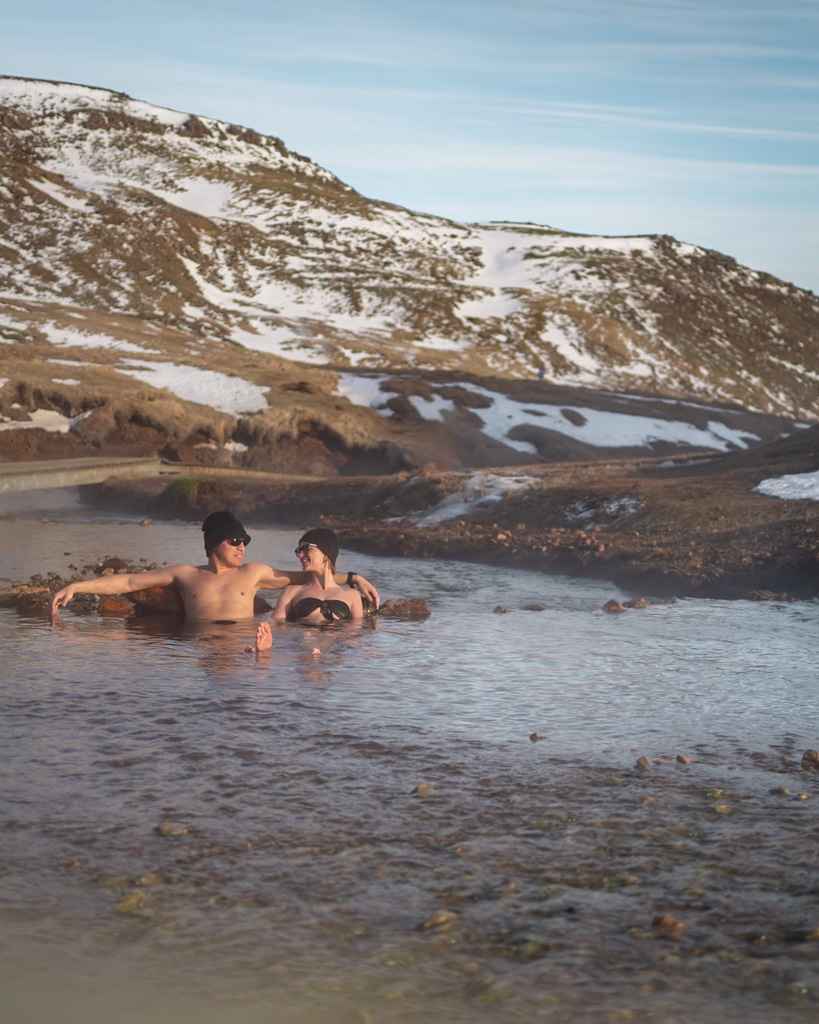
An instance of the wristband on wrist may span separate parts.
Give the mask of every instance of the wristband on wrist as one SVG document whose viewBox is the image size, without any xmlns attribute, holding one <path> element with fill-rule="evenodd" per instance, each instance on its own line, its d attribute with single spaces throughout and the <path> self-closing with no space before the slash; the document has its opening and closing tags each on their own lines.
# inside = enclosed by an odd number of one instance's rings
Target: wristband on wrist
<svg viewBox="0 0 819 1024">
<path fill-rule="evenodd" d="M 347 575 L 346 586 L 351 588 L 355 588 L 355 585 L 353 581 L 353 577 L 357 574 L 353 571 L 349 571 Z"/>
</svg>

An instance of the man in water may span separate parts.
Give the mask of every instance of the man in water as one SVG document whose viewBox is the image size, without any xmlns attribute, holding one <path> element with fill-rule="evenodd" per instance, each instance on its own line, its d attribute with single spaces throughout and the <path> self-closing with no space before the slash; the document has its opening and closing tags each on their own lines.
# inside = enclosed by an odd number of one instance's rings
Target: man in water
<svg viewBox="0 0 819 1024">
<path fill-rule="evenodd" d="M 119 595 L 156 587 L 174 586 L 182 597 L 186 619 L 193 621 L 228 622 L 252 618 L 254 614 L 254 598 L 259 589 L 280 589 L 290 584 L 305 584 L 311 580 L 310 573 L 277 569 L 262 563 L 243 563 L 246 548 L 251 539 L 238 519 L 228 511 L 219 511 L 207 516 L 202 527 L 208 564 L 198 567 L 187 564 L 129 574 L 117 574 L 69 584 L 54 594 L 51 603 L 52 617 L 77 594 Z M 335 580 L 338 585 L 355 585 L 377 608 L 379 599 L 378 593 L 367 580 L 355 573 L 336 573 Z"/>
</svg>

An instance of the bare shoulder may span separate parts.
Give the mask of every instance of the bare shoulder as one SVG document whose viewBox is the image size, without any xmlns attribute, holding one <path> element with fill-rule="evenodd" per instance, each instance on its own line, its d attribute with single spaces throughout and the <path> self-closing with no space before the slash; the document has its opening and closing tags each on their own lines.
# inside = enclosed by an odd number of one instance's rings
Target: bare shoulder
<svg viewBox="0 0 819 1024">
<path fill-rule="evenodd" d="M 263 589 L 279 589 L 287 585 L 290 581 L 289 575 L 284 574 L 282 570 L 263 563 L 247 563 L 238 570 L 251 578 Z"/>
<path fill-rule="evenodd" d="M 255 578 L 270 578 L 276 575 L 276 570 L 272 567 L 264 563 L 252 562 L 245 562 L 238 570 L 241 574 L 251 576 Z"/>
</svg>

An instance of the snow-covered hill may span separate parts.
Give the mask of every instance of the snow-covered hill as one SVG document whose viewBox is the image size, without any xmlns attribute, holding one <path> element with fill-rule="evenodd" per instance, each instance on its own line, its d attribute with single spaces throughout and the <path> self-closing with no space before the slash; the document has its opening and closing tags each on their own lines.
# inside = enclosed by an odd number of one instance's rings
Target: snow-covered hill
<svg viewBox="0 0 819 1024">
<path fill-rule="evenodd" d="M 705 250 L 664 237 L 595 238 L 528 224 L 460 224 L 367 199 L 310 160 L 247 128 L 155 107 L 100 88 L 0 77 L 0 458 L 37 458 L 120 445 L 129 451 L 177 445 L 181 458 L 300 472 L 385 472 L 431 463 L 450 468 L 707 449 L 722 451 L 773 439 L 819 417 L 819 300 L 813 295 Z M 60 434 L 62 447 L 42 438 L 43 430 Z"/>
<path fill-rule="evenodd" d="M 596 238 L 524 224 L 463 225 L 365 199 L 327 171 L 253 130 L 155 107 L 101 88 L 0 78 L 0 134 L 4 156 L 0 186 L 0 324 L 7 341 L 34 329 L 48 339 L 72 322 L 78 331 L 93 330 L 99 312 L 126 315 L 149 348 L 157 345 L 157 331 L 174 329 L 196 341 L 227 341 L 293 359 L 356 368 L 427 368 L 516 377 L 533 376 L 541 366 L 554 383 L 733 401 L 755 410 L 811 418 L 819 417 L 819 301 L 813 294 L 743 267 L 727 257 L 664 237 Z"/>
</svg>

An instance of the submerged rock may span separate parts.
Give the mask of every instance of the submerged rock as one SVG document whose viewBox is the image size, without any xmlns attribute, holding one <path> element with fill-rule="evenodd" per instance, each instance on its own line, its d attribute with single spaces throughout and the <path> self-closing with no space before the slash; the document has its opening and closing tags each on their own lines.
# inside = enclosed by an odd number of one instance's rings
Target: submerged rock
<svg viewBox="0 0 819 1024">
<path fill-rule="evenodd" d="M 805 751 L 801 760 L 802 767 L 807 769 L 819 771 L 819 751 L 811 749 Z"/>
<path fill-rule="evenodd" d="M 138 890 L 126 894 L 117 902 L 114 908 L 115 912 L 121 914 L 132 914 L 140 910 L 146 905 L 147 901 L 145 894 Z"/>
<path fill-rule="evenodd" d="M 421 926 L 421 930 L 449 931 L 458 919 L 457 913 L 451 911 L 441 910 L 434 913 L 423 922 Z"/>
<path fill-rule="evenodd" d="M 683 922 L 671 915 L 667 914 L 656 914 L 652 922 L 652 926 L 657 929 L 663 934 L 668 935 L 674 935 L 679 933 L 684 930 L 685 926 Z"/>
<path fill-rule="evenodd" d="M 611 599 L 602 606 L 601 610 L 610 614 L 618 614 L 626 611 L 625 606 L 615 599 Z"/>
<path fill-rule="evenodd" d="M 159 835 L 165 837 L 175 837 L 182 836 L 187 834 L 187 828 L 173 822 L 162 822 L 155 826 L 155 832 Z"/>
</svg>

